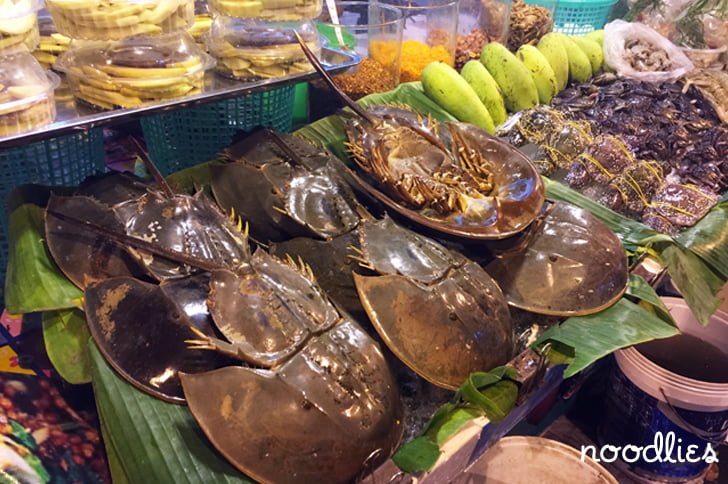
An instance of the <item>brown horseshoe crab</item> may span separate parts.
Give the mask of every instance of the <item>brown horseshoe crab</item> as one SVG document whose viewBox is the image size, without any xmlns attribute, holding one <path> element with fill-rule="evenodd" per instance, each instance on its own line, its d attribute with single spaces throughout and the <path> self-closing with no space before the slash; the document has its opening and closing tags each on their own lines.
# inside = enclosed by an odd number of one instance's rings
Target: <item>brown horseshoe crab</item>
<svg viewBox="0 0 728 484">
<path fill-rule="evenodd" d="M 560 316 L 581 315 L 596 313 L 614 304 L 625 292 L 629 278 L 627 256 L 618 237 L 604 224 L 587 211 L 562 202 L 557 202 L 546 208 L 545 212 L 523 236 L 520 244 L 499 254 L 485 268 L 499 284 L 510 304 L 521 309 L 541 314 Z"/>
<path fill-rule="evenodd" d="M 209 272 L 185 278 L 164 279 L 159 286 L 128 277 L 115 277 L 91 284 L 86 289 L 86 312 L 93 337 L 104 355 L 123 378 L 150 394 L 178 404 L 186 401 L 196 420 L 215 447 L 239 469 L 263 482 L 348 482 L 366 465 L 376 466 L 391 455 L 402 437 L 402 405 L 398 390 L 379 346 L 353 320 L 333 305 L 318 286 L 306 264 L 281 261 L 261 249 L 249 256 L 247 233 L 224 217 L 211 220 L 223 227 L 209 226 L 207 230 L 233 234 L 232 240 L 246 244 L 240 252 L 242 259 L 211 260 L 141 237 L 51 210 L 49 215 L 68 225 L 106 238 L 124 247 L 162 260 L 166 263 Z M 206 312 L 195 312 L 203 285 L 210 285 L 206 301 L 214 328 L 209 326 Z M 226 355 L 254 364 L 257 368 L 224 365 Z M 140 349 L 155 357 L 139 359 Z M 261 402 L 267 411 L 260 413 Z M 179 395 L 180 381 L 184 399 Z"/>
<path fill-rule="evenodd" d="M 362 174 L 350 172 L 359 185 L 387 207 L 418 224 L 440 232 L 467 238 L 485 240 L 509 237 L 525 229 L 538 215 L 544 203 L 544 187 L 537 169 L 527 157 L 506 143 L 467 123 L 441 123 L 405 108 L 388 106 L 364 109 L 349 98 L 339 89 L 299 36 L 299 42 L 309 60 L 331 88 L 346 102 L 353 112 L 344 114 L 349 149 Z"/>
<path fill-rule="evenodd" d="M 268 132 L 259 132 L 226 150 L 222 160 L 211 165 L 213 192 L 221 195 L 224 209 L 235 208 L 265 227 L 273 225 L 282 217 L 290 217 L 288 224 L 279 226 L 277 237 L 290 239 L 271 246 L 272 253 L 297 255 L 311 265 L 323 288 L 340 304 L 353 313 L 366 312 L 385 343 L 406 365 L 431 383 L 450 389 L 458 387 L 471 372 L 486 370 L 507 362 L 513 351 L 513 330 L 506 302 L 499 288 L 481 267 L 430 239 L 402 227 L 389 218 L 376 220 L 360 206 L 345 181 L 336 174 L 336 167 L 342 165 L 332 155 L 292 136 Z M 299 192 L 315 192 L 322 186 L 327 187 L 325 203 L 291 205 L 290 187 Z M 235 203 L 239 193 L 243 197 L 263 199 L 271 206 L 286 207 L 275 210 Z M 314 234 L 319 240 L 306 237 L 290 238 L 323 226 L 330 227 L 325 231 L 319 230 Z M 240 320 L 233 316 L 224 320 Z"/>
<path fill-rule="evenodd" d="M 320 238 L 329 238 L 351 231 L 359 222 L 354 195 L 339 174 L 340 162 L 331 155 L 294 136 L 261 129 L 223 151 L 218 160 L 209 164 L 212 191 L 217 203 L 227 211 L 234 211 L 250 223 L 253 238 L 263 242 L 277 242 L 300 236 Z"/>
<path fill-rule="evenodd" d="M 363 465 L 376 465 L 386 459 L 396 448 L 402 435 L 402 406 L 397 388 L 384 358 L 376 343 L 350 318 L 335 307 L 323 294 L 307 266 L 280 260 L 259 249 L 244 270 L 212 272 L 211 313 L 228 341 L 207 337 L 200 333 L 200 339 L 191 341 L 193 348 L 212 349 L 258 365 L 260 369 L 231 366 L 205 373 L 180 374 L 188 405 L 205 433 L 218 450 L 243 472 L 262 482 L 347 482 L 358 474 Z"/>
</svg>

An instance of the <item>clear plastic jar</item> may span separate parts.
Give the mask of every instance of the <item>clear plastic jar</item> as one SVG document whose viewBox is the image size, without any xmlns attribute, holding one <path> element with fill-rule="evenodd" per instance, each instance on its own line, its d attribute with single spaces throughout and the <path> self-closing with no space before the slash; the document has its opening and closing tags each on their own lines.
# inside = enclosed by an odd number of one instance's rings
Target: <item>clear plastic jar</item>
<svg viewBox="0 0 728 484">
<path fill-rule="evenodd" d="M 469 60 L 478 59 L 483 47 L 487 42 L 499 42 L 505 44 L 507 40 L 510 20 L 511 0 L 460 0 L 457 43 L 456 52 L 456 65 L 459 69 Z"/>
<path fill-rule="evenodd" d="M 202 51 L 186 31 L 168 34 L 149 36 L 135 36 L 116 42 L 92 42 L 72 43 L 70 49 L 57 60 L 56 68 L 65 73 L 74 96 L 85 103 L 104 109 L 127 108 L 139 106 L 149 102 L 175 98 L 197 94 L 203 90 L 205 72 L 214 66 L 214 60 Z"/>
<path fill-rule="evenodd" d="M 40 127 L 53 121 L 56 114 L 54 95 L 54 90 L 60 82 L 58 76 L 51 72 L 46 72 L 33 56 L 26 51 L 8 54 L 0 56 L 0 136 L 6 136 Z"/>
<path fill-rule="evenodd" d="M 0 54 L 7 54 L 26 49 L 31 51 L 35 49 L 39 41 L 39 34 L 37 18 L 37 13 L 42 7 L 42 0 L 0 0 Z"/>
<path fill-rule="evenodd" d="M 377 3 L 398 8 L 402 12 L 404 19 L 403 26 L 400 68 L 400 82 L 418 81 L 421 73 L 425 66 L 433 61 L 439 61 L 454 65 L 458 17 L 458 0 L 376 0 Z"/>
<path fill-rule="evenodd" d="M 118 40 L 131 36 L 145 34 L 155 34 L 186 30 L 194 24 L 194 0 L 47 0 L 47 9 L 51 13 L 58 32 L 75 39 L 107 41 L 108 40 Z"/>
<path fill-rule="evenodd" d="M 319 16 L 322 10 L 322 0 L 208 0 L 210 11 L 215 15 L 220 15 L 246 19 L 256 19 L 281 22 L 311 20 Z"/>
<path fill-rule="evenodd" d="M 363 61 L 346 73 L 333 77 L 337 83 L 351 98 L 358 99 L 369 94 L 391 90 L 399 84 L 402 34 L 402 15 L 399 9 L 384 5 L 362 1 L 337 2 L 337 11 L 333 14 L 327 11 L 323 13 L 318 23 L 318 27 L 328 45 L 341 50 L 354 51 Z"/>
<path fill-rule="evenodd" d="M 216 71 L 225 76 L 240 80 L 256 80 L 283 77 L 294 74 L 313 70 L 295 36 L 296 30 L 316 55 L 320 55 L 320 42 L 318 34 L 312 22 L 297 23 L 293 22 L 282 22 L 278 23 L 219 16 L 214 21 L 207 39 L 207 46 L 211 55 L 217 59 Z"/>
</svg>

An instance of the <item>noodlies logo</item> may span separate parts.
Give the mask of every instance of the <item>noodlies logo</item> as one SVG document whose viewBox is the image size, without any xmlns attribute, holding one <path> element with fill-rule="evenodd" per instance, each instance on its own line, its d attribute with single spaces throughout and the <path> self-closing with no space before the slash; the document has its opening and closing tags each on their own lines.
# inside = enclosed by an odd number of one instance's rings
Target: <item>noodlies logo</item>
<svg viewBox="0 0 728 484">
<path fill-rule="evenodd" d="M 587 456 L 597 462 L 611 463 L 619 459 L 630 464 L 639 461 L 650 463 L 691 463 L 704 462 L 709 464 L 718 462 L 717 454 L 710 443 L 706 443 L 705 448 L 692 444 L 683 449 L 681 437 L 676 439 L 674 432 L 668 432 L 665 437 L 661 432 L 656 432 L 652 445 L 643 446 L 629 445 L 622 446 L 604 445 L 597 452 L 597 447 L 593 445 L 581 446 L 581 462 L 585 461 Z"/>
</svg>

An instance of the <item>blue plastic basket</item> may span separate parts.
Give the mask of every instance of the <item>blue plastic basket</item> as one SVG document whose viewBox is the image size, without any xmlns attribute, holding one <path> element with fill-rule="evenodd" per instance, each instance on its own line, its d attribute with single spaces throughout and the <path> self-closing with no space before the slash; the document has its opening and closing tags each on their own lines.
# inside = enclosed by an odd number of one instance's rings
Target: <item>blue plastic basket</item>
<svg viewBox="0 0 728 484">
<path fill-rule="evenodd" d="M 0 280 L 4 281 L 8 255 L 8 225 L 7 200 L 10 193 L 18 186 L 31 183 L 47 185 L 61 185 L 72 186 L 79 183 L 91 175 L 104 170 L 104 155 L 103 132 L 100 128 L 85 131 L 12 148 L 0 149 L 0 196 L 2 200 L 2 208 L 0 215 Z M 4 284 L 0 284 L 0 295 L 3 291 Z"/>
<path fill-rule="evenodd" d="M 164 175 L 213 159 L 221 150 L 230 144 L 235 133 L 239 131 L 246 131 L 261 126 L 269 127 L 282 132 L 288 132 L 292 130 L 295 86 L 291 85 L 274 90 L 208 104 L 144 118 L 141 122 L 150 157 Z"/>
<path fill-rule="evenodd" d="M 583 35 L 595 30 L 602 29 L 608 20 L 611 9 L 617 2 L 617 0 L 558 0 L 554 15 L 554 31 L 561 32 L 570 35 Z M 540 5 L 548 8 L 552 8 L 554 3 L 553 0 L 527 0 L 526 3 L 536 5 Z"/>
</svg>

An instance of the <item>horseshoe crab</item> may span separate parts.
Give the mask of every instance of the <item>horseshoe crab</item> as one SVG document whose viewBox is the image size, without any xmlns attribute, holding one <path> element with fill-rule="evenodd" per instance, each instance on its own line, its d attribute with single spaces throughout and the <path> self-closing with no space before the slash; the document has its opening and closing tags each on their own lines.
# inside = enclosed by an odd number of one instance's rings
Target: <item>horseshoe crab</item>
<svg viewBox="0 0 728 484">
<path fill-rule="evenodd" d="M 209 163 L 212 192 L 217 202 L 227 211 L 233 210 L 250 223 L 253 238 L 265 242 L 272 241 L 277 242 L 300 236 L 319 238 L 330 238 L 352 230 L 359 222 L 354 195 L 339 174 L 341 163 L 335 158 L 296 136 L 277 133 L 267 129 L 261 129 L 223 151 L 218 160 Z M 295 165 L 289 160 L 296 160 Z"/>
<path fill-rule="evenodd" d="M 158 281 L 190 275 L 198 269 L 179 261 L 180 254 L 204 261 L 221 261 L 234 266 L 248 257 L 249 248 L 213 202 L 201 190 L 194 195 L 174 194 L 160 174 L 157 178 L 158 189 L 128 174 L 117 173 L 94 178 L 82 185 L 72 196 L 52 196 L 46 211 L 45 225 L 47 245 L 52 256 L 64 274 L 81 289 L 85 289 L 90 283 L 114 276 L 140 276 L 146 274 Z M 120 233 L 154 243 L 160 251 L 170 251 L 175 257 L 154 256 L 149 253 L 115 243 L 106 235 L 60 218 L 55 214 L 66 215 L 102 226 L 112 233 Z"/>
<path fill-rule="evenodd" d="M 474 371 L 486 370 L 507 362 L 513 351 L 513 331 L 506 301 L 497 285 L 480 266 L 430 239 L 406 229 L 387 217 L 377 221 L 359 205 L 350 189 L 335 169 L 341 164 L 330 154 L 292 136 L 268 132 L 260 132 L 226 150 L 222 160 L 211 165 L 213 192 L 221 195 L 222 207 L 240 209 L 244 217 L 251 217 L 266 228 L 286 216 L 290 223 L 280 225 L 277 237 L 290 239 L 271 246 L 271 253 L 297 255 L 311 265 L 322 287 L 350 313 L 365 312 L 390 350 L 415 372 L 433 384 L 450 389 L 456 388 Z M 244 197 L 263 199 L 271 206 L 288 208 L 274 210 L 237 203 L 227 206 L 238 198 L 238 192 Z M 297 193 L 318 192 L 318 187 L 328 187 L 319 194 L 313 193 L 308 198 L 322 203 L 298 204 L 289 203 L 299 195 L 288 191 L 290 186 Z M 316 237 L 290 237 L 304 232 L 311 233 L 311 227 L 328 227 L 314 232 Z M 225 320 L 241 319 L 226 316 Z"/>
<path fill-rule="evenodd" d="M 443 233 L 467 238 L 484 240 L 506 238 L 524 230 L 537 216 L 544 202 L 544 188 L 537 170 L 528 158 L 516 149 L 476 127 L 465 123 L 440 123 L 429 117 L 425 118 L 405 107 L 386 106 L 364 109 L 349 98 L 339 89 L 300 37 L 299 42 L 310 61 L 334 92 L 342 98 L 354 113 L 343 113 L 350 152 L 359 169 L 349 173 L 361 187 L 385 206 L 418 224 Z"/>
<path fill-rule="evenodd" d="M 485 267 L 499 284 L 510 304 L 518 308 L 541 314 L 563 316 L 592 314 L 611 306 L 624 294 L 628 283 L 628 273 L 627 256 L 618 237 L 605 225 L 587 211 L 562 202 L 557 202 L 549 206 L 523 237 L 521 244 L 496 254 L 496 258 Z"/>
<path fill-rule="evenodd" d="M 244 270 L 232 271 L 225 270 L 212 272 L 211 313 L 228 342 L 198 334 L 199 339 L 190 341 L 192 348 L 213 349 L 257 365 L 258 369 L 230 366 L 210 372 L 180 375 L 188 405 L 203 430 L 215 447 L 243 472 L 262 482 L 346 482 L 355 477 L 363 466 L 379 464 L 395 450 L 402 435 L 402 406 L 396 385 L 379 348 L 363 329 L 324 296 L 307 265 L 284 262 L 259 249 Z"/>
<path fill-rule="evenodd" d="M 115 277 L 91 284 L 86 289 L 86 311 L 92 334 L 102 353 L 121 376 L 148 393 L 174 403 L 186 403 L 208 439 L 235 467 L 262 482 L 348 482 L 366 465 L 376 465 L 393 453 L 402 436 L 402 405 L 393 377 L 378 346 L 351 318 L 333 305 L 318 286 L 308 266 L 275 258 L 260 248 L 250 256 L 246 233 L 223 216 L 221 226 L 207 229 L 233 235 L 232 240 L 246 245 L 239 248 L 242 259 L 211 260 L 159 243 L 163 238 L 148 240 L 51 210 L 50 215 L 69 225 L 73 224 L 131 249 L 184 266 L 210 272 L 191 277 L 164 280 L 158 286 L 128 277 Z M 214 327 L 208 325 L 207 313 L 194 312 L 202 285 L 210 284 L 206 302 Z M 256 367 L 223 366 L 226 355 Z M 139 349 L 147 349 L 153 358 L 139 359 Z M 261 403 L 267 411 L 260 413 Z"/>
</svg>

